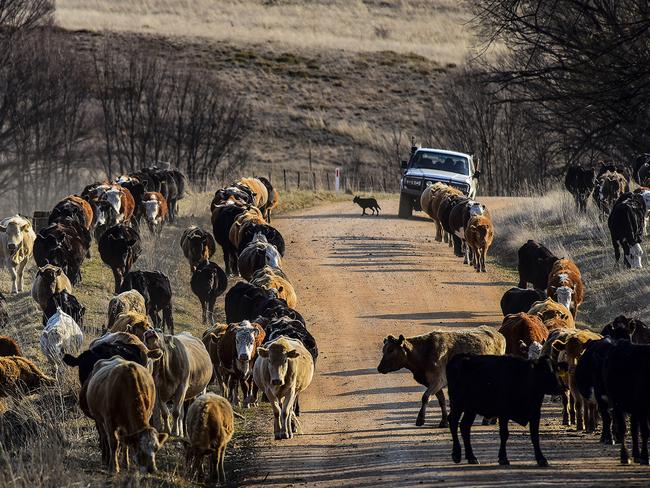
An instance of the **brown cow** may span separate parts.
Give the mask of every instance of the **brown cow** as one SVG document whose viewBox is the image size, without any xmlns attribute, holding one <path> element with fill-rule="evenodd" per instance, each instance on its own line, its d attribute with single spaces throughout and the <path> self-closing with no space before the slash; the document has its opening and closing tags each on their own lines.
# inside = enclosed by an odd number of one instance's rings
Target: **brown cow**
<svg viewBox="0 0 650 488">
<path fill-rule="evenodd" d="M 126 332 L 134 335 L 141 340 L 144 340 L 144 332 L 153 328 L 148 315 L 132 311 L 119 314 L 116 318 L 110 331 L 111 332 Z"/>
<path fill-rule="evenodd" d="M 253 177 L 249 178 L 240 178 L 236 183 L 236 185 L 240 185 L 248 187 L 254 195 L 254 205 L 259 209 L 265 207 L 269 199 L 269 196 L 267 188 L 261 180 Z"/>
<path fill-rule="evenodd" d="M 112 358 L 98 361 L 93 369 L 93 374 L 80 392 L 80 401 L 86 405 L 90 416 L 94 419 L 99 433 L 103 461 L 108 460 L 109 468 L 116 473 L 120 471 L 119 456 L 123 448 L 127 470 L 129 467 L 129 446 L 134 449 L 136 462 L 141 470 L 150 473 L 156 472 L 155 454 L 168 439 L 168 434 L 159 434 L 150 424 L 156 397 L 156 390 L 152 376 L 146 368 L 134 362 L 125 360 L 117 355 Z"/>
<path fill-rule="evenodd" d="M 216 242 L 213 236 L 208 232 L 194 225 L 192 225 L 185 230 L 181 236 L 180 243 L 183 253 L 190 265 L 190 272 L 194 273 L 198 264 L 203 261 L 209 260 L 216 251 Z"/>
<path fill-rule="evenodd" d="M 491 219 L 487 214 L 473 216 L 468 222 L 465 231 L 466 244 L 470 248 L 472 256 L 472 264 L 474 264 L 477 272 L 486 272 L 485 261 L 487 252 L 492 244 L 494 236 L 494 231 Z"/>
<path fill-rule="evenodd" d="M 529 314 L 538 316 L 550 332 L 555 329 L 575 329 L 575 321 L 569 310 L 563 305 L 554 301 L 554 300 L 550 297 L 543 301 L 534 302 L 529 311 L 528 312 Z"/>
<path fill-rule="evenodd" d="M 602 335 L 586 330 L 578 330 L 573 334 L 565 338 L 565 340 L 555 340 L 552 347 L 557 356 L 557 364 L 561 380 L 568 378 L 568 384 L 563 381 L 568 387 L 573 399 L 576 416 L 576 429 L 580 431 L 594 432 L 597 422 L 597 403 L 595 398 L 586 398 L 581 395 L 578 388 L 576 380 L 576 367 L 579 359 L 586 347 L 588 341 L 601 339 Z"/>
<path fill-rule="evenodd" d="M 260 210 L 255 207 L 251 207 L 236 218 L 229 231 L 229 240 L 235 249 L 239 249 L 244 232 L 247 226 L 255 224 L 265 224 L 266 222 Z"/>
<path fill-rule="evenodd" d="M 207 393 L 198 397 L 189 408 L 187 414 L 187 438 L 182 439 L 185 445 L 186 464 L 190 477 L 197 473 L 202 478 L 202 467 L 204 455 L 210 456 L 210 479 L 226 484 L 224 461 L 226 447 L 234 432 L 234 413 L 232 407 L 224 397 L 211 393 Z"/>
<path fill-rule="evenodd" d="M 108 202 L 114 209 L 117 215 L 117 223 L 128 222 L 131 218 L 135 210 L 135 201 L 129 190 L 117 184 L 113 184 L 102 193 L 99 199 Z"/>
<path fill-rule="evenodd" d="M 24 356 L 21 349 L 16 340 L 8 336 L 0 336 L 0 357 L 13 356 Z"/>
<path fill-rule="evenodd" d="M 228 328 L 219 341 L 218 350 L 220 363 L 225 373 L 229 374 L 228 394 L 229 400 L 235 406 L 239 405 L 238 391 L 240 385 L 244 396 L 243 407 L 248 408 L 254 405 L 257 387 L 253 383 L 252 374 L 253 366 L 257 357 L 257 350 L 263 343 L 266 335 L 263 327 L 259 324 L 245 320 L 240 323 L 229 324 Z"/>
<path fill-rule="evenodd" d="M 72 295 L 72 286 L 68 278 L 60 267 L 49 265 L 39 268 L 32 284 L 32 288 L 31 293 L 32 297 L 42 310 L 46 310 L 48 302 L 52 296 L 65 290 Z"/>
<path fill-rule="evenodd" d="M 159 236 L 161 234 L 164 223 L 168 218 L 168 208 L 167 201 L 161 193 L 157 192 L 145 192 L 142 198 L 142 212 L 145 218 L 145 220 L 151 233 Z"/>
<path fill-rule="evenodd" d="M 91 205 L 84 199 L 77 195 L 70 195 L 63 199 L 72 202 L 80 207 L 83 211 L 85 218 L 86 222 L 85 226 L 89 231 L 92 226 L 94 213 Z"/>
<path fill-rule="evenodd" d="M 584 299 L 584 289 L 580 271 L 574 262 L 565 258 L 561 258 L 554 263 L 548 278 L 547 295 L 570 310 L 573 317 L 575 319 L 579 307 Z"/>
<path fill-rule="evenodd" d="M 263 268 L 258 270 L 252 275 L 250 283 L 267 289 L 271 289 L 275 290 L 278 298 L 284 299 L 287 303 L 288 307 L 295 309 L 297 305 L 298 300 L 293 286 L 281 269 L 266 266 Z"/>
<path fill-rule="evenodd" d="M 445 198 L 449 197 L 450 198 L 457 195 L 462 197 L 463 193 L 460 190 L 441 183 L 432 185 L 434 192 L 428 206 L 429 209 L 428 214 L 434 222 L 436 226 L 436 233 L 435 240 L 441 242 L 441 241 L 448 242 L 450 246 L 453 245 L 451 236 L 443 229 L 442 224 L 438 216 L 441 204 Z"/>
<path fill-rule="evenodd" d="M 219 355 L 219 342 L 221 338 L 225 333 L 228 328 L 228 324 L 223 324 L 217 323 L 205 331 L 202 336 L 202 340 L 210 356 L 213 367 L 213 378 L 218 384 L 222 395 L 227 395 L 227 386 L 229 378 L 226 371 L 221 366 Z"/>
<path fill-rule="evenodd" d="M 528 356 L 534 352 L 539 353 L 538 349 L 530 348 L 531 344 L 535 343 L 542 344 L 548 336 L 549 331 L 539 317 L 522 312 L 520 313 L 507 315 L 504 319 L 501 327 L 498 331 L 506 338 L 506 354 L 531 359 L 537 359 L 533 357 Z"/>
<path fill-rule="evenodd" d="M 30 360 L 21 356 L 6 356 L 0 358 L 0 397 L 4 397 L 18 394 L 25 391 L 30 392 L 42 386 L 55 384 L 55 379 L 46 375 Z"/>
</svg>

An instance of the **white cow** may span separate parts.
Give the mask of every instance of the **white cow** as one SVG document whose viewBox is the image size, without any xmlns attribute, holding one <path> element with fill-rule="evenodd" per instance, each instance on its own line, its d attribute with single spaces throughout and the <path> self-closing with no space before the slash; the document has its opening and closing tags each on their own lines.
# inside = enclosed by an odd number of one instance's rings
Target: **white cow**
<svg viewBox="0 0 650 488">
<path fill-rule="evenodd" d="M 81 329 L 71 316 L 62 311 L 58 306 L 56 313 L 50 317 L 40 337 L 40 345 L 43 353 L 54 367 L 58 370 L 58 366 L 61 362 L 64 354 L 76 354 L 80 350 L 83 340 L 83 333 Z"/>
<path fill-rule="evenodd" d="M 33 247 L 36 235 L 29 220 L 16 214 L 15 216 L 6 218 L 0 221 L 0 259 L 9 270 L 12 278 L 12 293 L 23 292 L 23 272 L 33 252 Z"/>
<path fill-rule="evenodd" d="M 264 347 L 258 348 L 259 357 L 255 363 L 253 373 L 254 382 L 266 395 L 271 404 L 274 415 L 274 432 L 276 440 L 292 438 L 295 431 L 295 421 L 294 404 L 299 393 L 308 387 L 313 378 L 314 366 L 312 357 L 301 341 L 292 339 L 285 336 L 281 336 Z"/>
</svg>

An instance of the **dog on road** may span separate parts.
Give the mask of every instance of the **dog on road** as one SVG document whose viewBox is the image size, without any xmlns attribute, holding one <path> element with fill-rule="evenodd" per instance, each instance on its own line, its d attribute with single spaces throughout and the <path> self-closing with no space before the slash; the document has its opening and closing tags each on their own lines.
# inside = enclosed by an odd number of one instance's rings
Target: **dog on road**
<svg viewBox="0 0 650 488">
<path fill-rule="evenodd" d="M 363 210 L 362 215 L 366 215 L 366 209 L 371 209 L 373 215 L 378 215 L 380 208 L 375 198 L 369 197 L 371 198 L 362 198 L 358 196 L 354 196 L 353 202 L 359 205 Z"/>
</svg>

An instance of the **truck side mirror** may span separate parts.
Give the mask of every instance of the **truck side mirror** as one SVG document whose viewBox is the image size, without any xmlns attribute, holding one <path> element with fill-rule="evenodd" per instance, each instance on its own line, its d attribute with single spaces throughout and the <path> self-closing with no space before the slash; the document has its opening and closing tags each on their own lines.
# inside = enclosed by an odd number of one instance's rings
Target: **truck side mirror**
<svg viewBox="0 0 650 488">
<path fill-rule="evenodd" d="M 481 171 L 477 170 L 476 170 L 473 175 L 473 178 L 478 179 L 481 175 Z"/>
<path fill-rule="evenodd" d="M 401 163 L 401 169 L 407 169 L 408 163 L 406 160 L 402 160 Z"/>
</svg>

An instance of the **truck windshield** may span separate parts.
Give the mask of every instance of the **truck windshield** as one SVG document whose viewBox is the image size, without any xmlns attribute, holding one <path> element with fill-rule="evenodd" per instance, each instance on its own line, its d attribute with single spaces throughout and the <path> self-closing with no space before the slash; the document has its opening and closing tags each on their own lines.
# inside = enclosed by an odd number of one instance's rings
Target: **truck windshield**
<svg viewBox="0 0 650 488">
<path fill-rule="evenodd" d="M 411 168 L 437 170 L 451 172 L 465 175 L 469 175 L 469 162 L 466 157 L 451 155 L 442 153 L 423 151 L 419 151 L 414 156 L 410 166 Z"/>
</svg>

